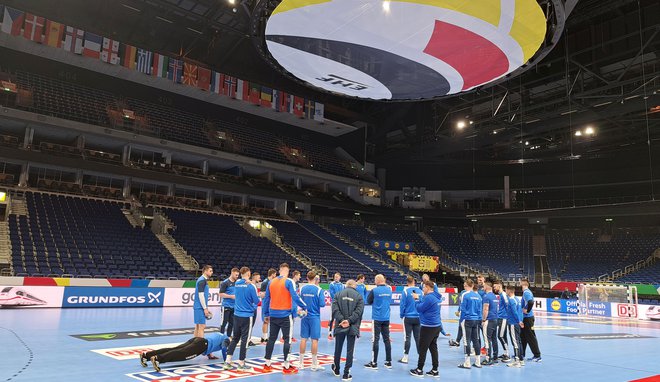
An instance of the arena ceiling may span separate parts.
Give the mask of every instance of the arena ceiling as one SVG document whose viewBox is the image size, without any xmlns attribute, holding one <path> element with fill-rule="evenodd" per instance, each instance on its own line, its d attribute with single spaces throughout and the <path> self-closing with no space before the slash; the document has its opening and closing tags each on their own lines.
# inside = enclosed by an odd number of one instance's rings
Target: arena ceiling
<svg viewBox="0 0 660 382">
<path fill-rule="evenodd" d="M 349 124 L 363 121 L 369 128 L 370 158 L 382 164 L 394 161 L 424 162 L 455 161 L 482 161 L 492 163 L 514 163 L 518 161 L 546 161 L 617 155 L 622 151 L 641 150 L 649 144 L 660 146 L 660 5 L 655 0 L 586 0 L 561 2 L 570 15 L 562 26 L 563 33 L 557 43 L 540 62 L 525 68 L 525 72 L 468 92 L 424 102 L 386 103 L 351 99 L 320 92 L 295 80 L 265 60 L 263 27 L 268 17 L 259 9 L 274 9 L 280 1 L 236 0 L 122 0 L 117 1 L 85 0 L 50 1 L 24 0 L 2 0 L 7 4 L 145 48 L 205 63 L 220 71 L 325 102 L 327 117 Z M 542 5 L 556 0 L 538 0 Z"/>
</svg>

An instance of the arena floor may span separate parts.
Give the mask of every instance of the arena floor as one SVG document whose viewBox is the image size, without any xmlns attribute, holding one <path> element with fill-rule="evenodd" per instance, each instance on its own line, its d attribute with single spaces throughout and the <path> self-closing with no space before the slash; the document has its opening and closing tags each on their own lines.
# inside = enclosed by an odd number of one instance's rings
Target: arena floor
<svg viewBox="0 0 660 382">
<path fill-rule="evenodd" d="M 310 379 L 334 381 L 328 366 L 324 372 L 301 371 L 298 375 L 284 376 L 278 372 L 263 375 L 257 367 L 252 375 L 221 371 L 219 362 L 200 357 L 182 364 L 165 364 L 160 374 L 141 367 L 132 349 L 184 342 L 192 335 L 171 333 L 165 330 L 191 328 L 192 308 L 129 308 L 123 309 L 4 309 L 0 312 L 0 381 L 34 381 L 38 380 L 71 381 L 208 381 L 238 378 L 260 378 L 265 382 L 287 379 L 302 381 Z M 440 373 L 443 380 L 500 381 L 553 381 L 570 380 L 593 381 L 628 381 L 645 378 L 651 381 L 660 381 L 660 365 L 657 361 L 660 342 L 660 322 L 631 322 L 623 320 L 580 320 L 576 316 L 538 316 L 536 327 L 543 358 L 543 363 L 529 363 L 521 369 L 511 369 L 500 364 L 482 369 L 463 370 L 456 367 L 462 360 L 461 350 L 447 347 L 447 341 L 442 338 L 440 349 Z M 363 382 L 413 380 L 407 371 L 413 366 L 396 363 L 403 351 L 403 335 L 399 328 L 398 307 L 393 307 L 393 352 L 394 366 L 390 371 L 381 367 L 378 371 L 365 370 L 362 365 L 368 362 L 371 354 L 370 332 L 364 332 L 356 345 L 356 360 L 352 373 L 355 381 Z M 454 314 L 455 307 L 442 308 L 445 329 L 455 336 L 457 325 Z M 248 357 L 256 363 L 263 362 L 264 346 L 249 349 Z M 333 354 L 334 343 L 323 338 L 320 345 L 319 353 Z M 254 336 L 260 335 L 261 323 L 256 323 Z M 320 357 L 321 363 L 331 363 L 331 357 Z M 381 344 L 380 367 L 385 358 Z M 370 318 L 370 307 L 366 308 L 365 319 Z M 281 346 L 277 346 L 274 354 L 281 354 Z M 299 332 L 299 322 L 296 322 L 295 337 Z M 416 362 L 416 355 L 412 355 L 411 362 Z M 297 342 L 292 348 L 297 352 Z M 72 335 L 88 335 L 83 338 Z"/>
</svg>

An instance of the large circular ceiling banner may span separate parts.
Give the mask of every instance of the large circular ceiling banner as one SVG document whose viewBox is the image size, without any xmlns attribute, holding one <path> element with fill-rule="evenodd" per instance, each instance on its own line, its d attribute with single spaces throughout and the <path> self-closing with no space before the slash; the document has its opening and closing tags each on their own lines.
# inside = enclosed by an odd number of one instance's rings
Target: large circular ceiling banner
<svg viewBox="0 0 660 382">
<path fill-rule="evenodd" d="M 267 22 L 265 36 L 268 49 L 276 61 L 291 74 L 312 85 L 329 91 L 359 98 L 382 100 L 424 99 L 462 92 L 495 80 L 517 69 L 529 60 L 542 44 L 546 31 L 546 19 L 536 0 L 410 0 L 392 1 L 370 0 L 283 0 L 276 8 Z"/>
</svg>

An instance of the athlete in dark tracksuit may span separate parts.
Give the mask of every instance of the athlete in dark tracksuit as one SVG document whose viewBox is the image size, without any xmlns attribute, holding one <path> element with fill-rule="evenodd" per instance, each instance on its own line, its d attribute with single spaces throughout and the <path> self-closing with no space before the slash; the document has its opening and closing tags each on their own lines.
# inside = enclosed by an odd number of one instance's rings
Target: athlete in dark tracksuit
<svg viewBox="0 0 660 382">
<path fill-rule="evenodd" d="M 409 371 L 413 376 L 423 376 L 423 370 L 426 359 L 426 353 L 430 350 L 432 361 L 432 368 L 427 374 L 433 377 L 439 377 L 438 371 L 439 361 L 438 355 L 437 340 L 440 334 L 447 336 L 443 329 L 440 314 L 441 310 L 442 296 L 429 285 L 427 285 L 424 291 L 424 296 L 419 296 L 414 306 L 418 312 L 421 327 L 420 334 L 420 340 L 418 352 L 419 354 L 417 368 Z"/>
<path fill-rule="evenodd" d="M 200 355 L 208 355 L 221 350 L 225 359 L 225 353 L 230 340 L 226 335 L 219 333 L 207 334 L 204 338 L 194 337 L 184 343 L 172 348 L 164 348 L 140 354 L 140 362 L 143 367 L 147 366 L 147 360 L 151 360 L 153 366 L 156 371 L 160 371 L 160 363 L 178 362 L 192 359 Z"/>
<path fill-rule="evenodd" d="M 484 310 L 488 308 L 487 316 L 483 317 L 484 340 L 487 356 L 486 364 L 489 365 L 497 362 L 498 354 L 498 341 L 497 337 L 498 321 L 499 301 L 496 295 L 491 291 L 484 294 L 483 299 Z M 490 285 L 486 288 L 490 289 Z"/>
<path fill-rule="evenodd" d="M 386 353 L 385 368 L 391 368 L 391 353 L 390 330 L 390 308 L 392 297 L 392 290 L 390 286 L 385 283 L 385 278 L 381 275 L 376 275 L 376 287 L 370 291 L 367 299 L 367 303 L 372 305 L 373 334 L 372 341 L 372 360 L 364 366 L 369 369 L 377 369 L 377 362 L 379 350 L 379 340 L 382 333 Z"/>
</svg>

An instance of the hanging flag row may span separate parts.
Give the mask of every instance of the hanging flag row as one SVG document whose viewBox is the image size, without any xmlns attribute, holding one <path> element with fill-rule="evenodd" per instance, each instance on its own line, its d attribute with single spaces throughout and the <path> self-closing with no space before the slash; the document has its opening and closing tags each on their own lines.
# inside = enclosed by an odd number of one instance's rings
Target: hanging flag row
<svg viewBox="0 0 660 382">
<path fill-rule="evenodd" d="M 198 88 L 202 90 L 244 101 L 262 107 L 271 109 L 277 112 L 291 113 L 298 117 L 324 122 L 324 103 L 317 102 L 211 70 L 202 66 L 133 46 L 74 27 L 69 26 L 9 7 L 0 5 L 3 17 L 0 29 L 3 33 L 23 37 L 34 42 L 65 50 L 72 53 L 99 60 L 112 65 L 119 65 L 152 76 L 170 80 L 175 83 Z"/>
</svg>

